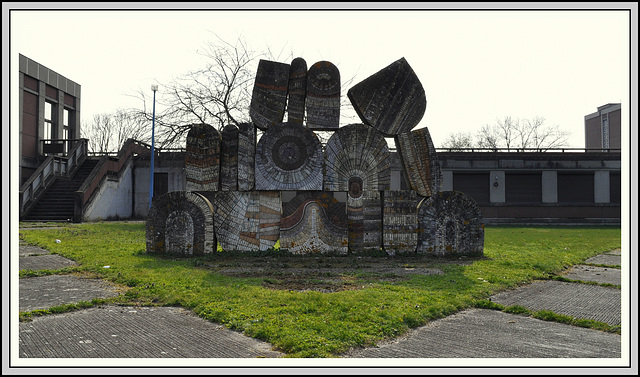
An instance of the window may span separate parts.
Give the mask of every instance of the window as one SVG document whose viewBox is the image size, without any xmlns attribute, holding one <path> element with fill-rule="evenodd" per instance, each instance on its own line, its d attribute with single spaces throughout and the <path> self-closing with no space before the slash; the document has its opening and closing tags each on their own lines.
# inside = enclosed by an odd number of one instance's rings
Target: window
<svg viewBox="0 0 640 377">
<path fill-rule="evenodd" d="M 473 173 L 455 172 L 453 176 L 453 187 L 454 191 L 459 191 L 464 193 L 471 197 L 479 204 L 486 204 L 490 202 L 489 193 L 489 174 Z"/>
<path fill-rule="evenodd" d="M 67 154 L 69 145 L 69 110 L 65 109 L 63 111 L 63 129 L 64 149 L 64 153 Z"/>
<path fill-rule="evenodd" d="M 558 173 L 557 177 L 558 191 L 558 203 L 574 203 L 587 204 L 594 203 L 594 173 Z"/>
<path fill-rule="evenodd" d="M 505 200 L 509 203 L 516 203 L 539 204 L 542 202 L 542 174 L 520 173 L 509 173 L 505 175 Z"/>
<path fill-rule="evenodd" d="M 53 119 L 53 104 L 49 102 L 45 102 L 44 125 L 44 129 L 42 139 L 52 139 L 53 135 L 53 131 L 54 126 Z"/>
</svg>

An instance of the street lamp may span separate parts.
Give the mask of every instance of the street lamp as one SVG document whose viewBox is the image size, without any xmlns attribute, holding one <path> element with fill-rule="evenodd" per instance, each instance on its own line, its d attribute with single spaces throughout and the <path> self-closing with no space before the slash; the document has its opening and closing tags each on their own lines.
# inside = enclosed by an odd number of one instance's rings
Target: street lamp
<svg viewBox="0 0 640 377">
<path fill-rule="evenodd" d="M 150 172 L 150 178 L 149 201 L 149 209 L 151 209 L 154 187 L 154 154 L 155 154 L 154 150 L 155 128 L 155 102 L 156 92 L 158 89 L 158 85 L 151 85 L 151 89 L 153 92 L 153 104 L 152 127 L 152 140 L 151 149 Z"/>
</svg>

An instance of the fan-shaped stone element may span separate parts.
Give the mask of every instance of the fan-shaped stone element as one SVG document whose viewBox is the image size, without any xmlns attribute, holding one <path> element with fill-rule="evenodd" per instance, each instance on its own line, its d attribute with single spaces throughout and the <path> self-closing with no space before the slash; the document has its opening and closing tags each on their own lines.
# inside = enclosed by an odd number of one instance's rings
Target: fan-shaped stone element
<svg viewBox="0 0 640 377">
<path fill-rule="evenodd" d="M 346 254 L 348 250 L 348 227 L 345 204 L 340 202 L 330 193 L 322 191 L 307 191 L 300 193 L 288 203 L 284 204 L 280 232 L 280 245 L 282 249 L 294 254 L 331 253 Z"/>
<path fill-rule="evenodd" d="M 253 89 L 250 107 L 250 116 L 255 126 L 263 130 L 267 129 L 272 125 L 281 123 L 283 119 L 287 100 L 290 65 L 288 64 L 264 60 L 260 60 Z"/>
<path fill-rule="evenodd" d="M 352 124 L 340 128 L 329 138 L 325 150 L 325 166 L 324 187 L 325 191 L 348 191 L 351 197 L 357 198 L 365 191 L 371 191 L 390 190 L 390 157 L 387 142 L 379 132 L 364 124 Z"/>
<path fill-rule="evenodd" d="M 333 130 L 338 129 L 340 117 L 340 97 L 341 91 L 340 74 L 338 69 L 333 63 L 326 61 L 321 61 L 316 63 L 309 68 L 307 79 L 307 94 L 306 101 L 307 127 L 316 130 Z"/>
<path fill-rule="evenodd" d="M 217 238 L 220 245 L 224 251 L 263 251 L 273 248 L 280 235 L 281 203 L 279 192 L 254 191 L 244 192 L 230 191 L 228 192 L 217 192 L 215 196 L 215 218 L 214 225 Z"/>
<path fill-rule="evenodd" d="M 146 223 L 146 247 L 148 253 L 197 256 L 214 252 L 216 244 L 214 233 L 213 204 L 199 193 L 183 191 L 172 191 L 155 198 L 149 212 Z"/>
<path fill-rule="evenodd" d="M 484 222 L 481 210 L 475 201 L 464 193 L 456 191 L 442 191 L 423 200 L 419 205 L 418 214 L 420 226 L 419 231 L 417 253 L 422 254 L 442 256 L 447 255 L 482 255 L 484 244 Z"/>
<path fill-rule="evenodd" d="M 347 95 L 363 123 L 370 125 L 388 137 L 412 130 L 421 120 L 425 112 L 427 103 L 425 92 L 417 76 L 404 57 L 403 57 L 349 89 Z"/>
<path fill-rule="evenodd" d="M 359 197 L 355 198 L 349 195 L 347 201 L 347 211 L 349 234 L 349 251 L 354 252 L 379 251 L 382 247 L 382 207 L 380 191 L 363 191 Z"/>
<path fill-rule="evenodd" d="M 417 213 L 418 201 L 418 197 L 416 192 L 412 190 L 400 190 L 396 191 L 383 191 L 383 246 L 388 255 L 394 255 L 397 253 L 415 253 L 417 245 L 418 233 L 418 217 Z"/>
<path fill-rule="evenodd" d="M 428 197 L 440 191 L 442 180 L 441 169 L 437 158 L 436 151 L 431 139 L 428 129 L 426 127 L 420 129 L 399 134 L 395 138 L 395 142 L 398 150 L 404 176 L 406 181 L 410 184 L 411 188 L 423 196 Z"/>
<path fill-rule="evenodd" d="M 238 136 L 239 132 L 238 127 L 232 124 L 229 124 L 222 129 L 221 163 L 220 170 L 220 179 L 221 191 L 235 191 L 238 187 Z"/>
<path fill-rule="evenodd" d="M 187 135 L 186 144 L 185 173 L 186 178 L 185 191 L 217 191 L 219 187 L 220 157 L 221 141 L 221 135 L 213 126 L 205 124 L 195 124 L 190 129 Z"/>
<path fill-rule="evenodd" d="M 307 87 L 307 63 L 303 58 L 299 57 L 292 60 L 290 68 L 289 81 L 288 88 L 287 121 L 295 123 L 302 124 L 304 119 L 306 93 Z"/>
<path fill-rule="evenodd" d="M 238 191 L 250 191 L 254 189 L 255 185 L 255 163 L 256 141 L 256 129 L 253 123 L 243 123 L 239 125 L 238 144 Z"/>
<path fill-rule="evenodd" d="M 270 127 L 263 135 L 257 143 L 255 162 L 255 170 L 256 190 L 322 190 L 322 183 L 323 161 L 322 146 L 318 138 L 313 131 L 298 124 L 289 122 Z"/>
</svg>

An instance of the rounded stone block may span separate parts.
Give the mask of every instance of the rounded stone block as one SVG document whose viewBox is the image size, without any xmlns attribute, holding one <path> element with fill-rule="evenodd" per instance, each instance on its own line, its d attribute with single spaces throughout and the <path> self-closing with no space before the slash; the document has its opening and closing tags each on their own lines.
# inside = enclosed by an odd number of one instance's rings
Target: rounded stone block
<svg viewBox="0 0 640 377">
<path fill-rule="evenodd" d="M 334 130 L 339 128 L 340 112 L 340 100 L 341 90 L 340 73 L 337 67 L 333 63 L 326 61 L 319 61 L 311 66 L 307 74 L 307 94 L 306 101 L 307 127 L 316 130 Z"/>
<path fill-rule="evenodd" d="M 182 256 L 194 256 L 207 254 L 214 251 L 216 243 L 214 235 L 214 212 L 212 203 L 199 193 L 184 191 L 172 191 L 154 199 L 153 204 L 149 212 L 146 223 L 146 242 L 147 252 L 157 254 L 166 254 Z"/>
<path fill-rule="evenodd" d="M 484 244 L 484 222 L 481 210 L 475 201 L 464 193 L 456 191 L 442 191 L 430 197 L 423 199 L 418 208 L 418 217 L 419 225 L 417 253 L 422 254 L 439 256 L 460 255 L 482 255 Z"/>
<path fill-rule="evenodd" d="M 258 66 L 249 110 L 251 119 L 256 126 L 262 130 L 266 130 L 271 126 L 282 122 L 286 106 L 289 81 L 290 65 L 288 64 L 265 60 L 260 60 Z"/>
<path fill-rule="evenodd" d="M 390 137 L 403 132 L 408 132 L 418 124 L 424 115 L 427 103 L 424 89 L 417 76 L 404 57 L 403 57 L 349 89 L 347 95 L 353 106 L 363 123 L 370 125 L 385 135 Z"/>
<path fill-rule="evenodd" d="M 323 163 L 322 146 L 318 138 L 313 131 L 297 123 L 286 122 L 269 128 L 263 135 L 257 144 L 255 160 L 255 180 L 256 190 L 322 190 L 322 179 Z"/>
<path fill-rule="evenodd" d="M 442 183 L 442 175 L 435 148 L 431 139 L 428 129 L 426 127 L 414 131 L 402 133 L 395 137 L 395 142 L 398 149 L 400 161 L 402 166 L 402 171 L 406 181 L 410 184 L 411 188 L 417 192 L 421 196 L 428 197 L 440 191 Z"/>
<path fill-rule="evenodd" d="M 307 63 L 303 58 L 297 57 L 291 62 L 288 88 L 287 121 L 302 124 L 304 119 L 307 84 Z"/>
<path fill-rule="evenodd" d="M 221 135 L 213 126 L 206 124 L 196 124 L 191 126 L 186 139 L 185 176 L 186 178 L 185 191 L 217 191 L 219 187 L 220 159 L 221 143 Z"/>
</svg>

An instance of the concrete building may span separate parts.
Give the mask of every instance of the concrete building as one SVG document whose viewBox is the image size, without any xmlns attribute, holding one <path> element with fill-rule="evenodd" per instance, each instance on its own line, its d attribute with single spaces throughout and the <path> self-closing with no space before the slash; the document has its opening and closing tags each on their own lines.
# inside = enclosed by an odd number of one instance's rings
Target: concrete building
<svg viewBox="0 0 640 377">
<path fill-rule="evenodd" d="M 48 154 L 63 154 L 69 150 L 72 142 L 80 136 L 80 116 L 81 86 L 77 83 L 33 60 L 19 54 L 19 128 L 20 184 L 24 183 L 36 170 Z"/>
<path fill-rule="evenodd" d="M 610 103 L 605 105 L 598 107 L 596 112 L 585 116 L 585 147 L 588 149 L 621 149 L 621 103 Z"/>
</svg>

